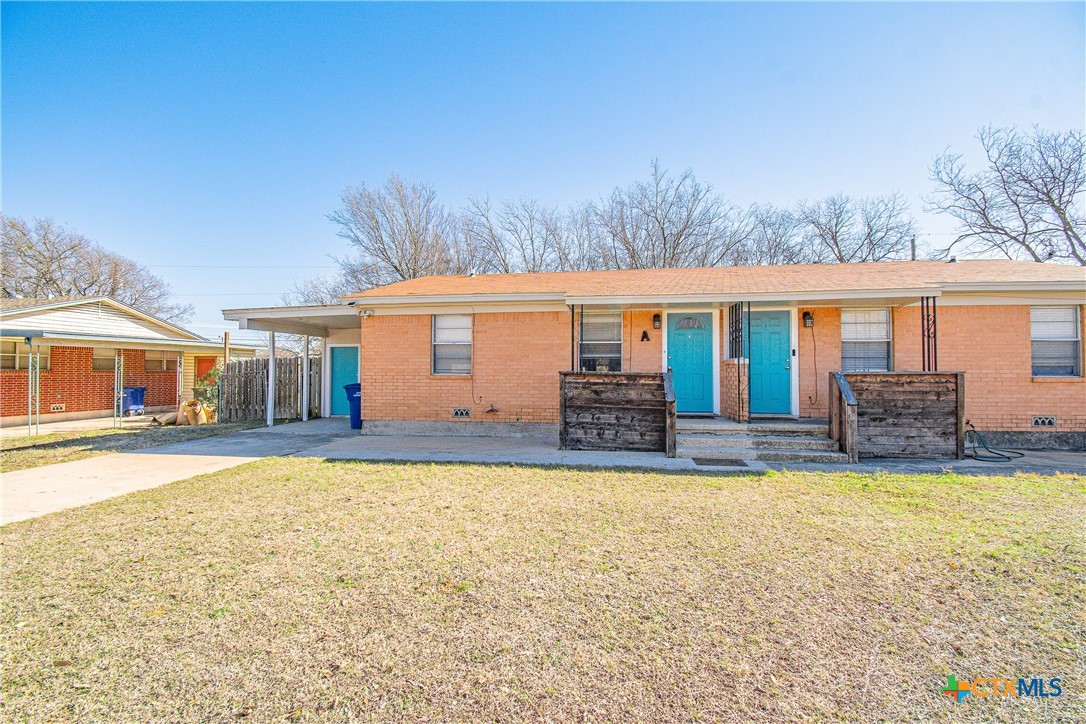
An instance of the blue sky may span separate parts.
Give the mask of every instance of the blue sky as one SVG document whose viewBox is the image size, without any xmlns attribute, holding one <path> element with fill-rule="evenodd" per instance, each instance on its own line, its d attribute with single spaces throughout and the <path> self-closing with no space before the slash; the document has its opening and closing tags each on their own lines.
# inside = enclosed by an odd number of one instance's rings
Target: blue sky
<svg viewBox="0 0 1086 724">
<path fill-rule="evenodd" d="M 676 172 L 687 167 L 738 204 L 761 201 L 785 204 L 839 192 L 863 195 L 900 191 L 908 197 L 927 231 L 945 235 L 948 221 L 920 214 L 930 159 L 946 147 L 975 154 L 974 134 L 980 125 L 1038 124 L 1049 129 L 1083 128 L 1086 105 L 1086 4 L 633 4 L 31 4 L 4 2 L 0 8 L 2 39 L 2 210 L 11 216 L 49 216 L 138 261 L 170 281 L 181 300 L 197 305 L 193 330 L 214 337 L 226 329 L 219 308 L 276 304 L 295 279 L 313 275 L 348 250 L 326 218 L 347 184 L 380 184 L 390 172 L 434 184 L 445 204 L 456 207 L 472 195 L 533 198 L 559 205 L 594 198 L 646 175 L 651 157 Z"/>
</svg>

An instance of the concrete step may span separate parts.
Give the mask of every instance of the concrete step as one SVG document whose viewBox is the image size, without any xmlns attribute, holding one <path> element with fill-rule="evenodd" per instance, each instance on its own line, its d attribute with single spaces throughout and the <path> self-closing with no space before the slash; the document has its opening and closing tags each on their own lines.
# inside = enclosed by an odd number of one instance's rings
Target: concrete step
<svg viewBox="0 0 1086 724">
<path fill-rule="evenodd" d="M 678 418 L 676 428 L 678 434 L 716 435 L 729 436 L 741 435 L 762 436 L 826 437 L 828 432 L 825 421 L 757 421 L 749 423 L 738 423 L 728 420 L 708 418 Z"/>
<path fill-rule="evenodd" d="M 681 433 L 677 435 L 678 445 L 695 449 L 731 448 L 791 450 L 812 450 L 835 451 L 839 449 L 838 443 L 824 436 L 818 437 L 811 435 L 753 435 L 731 434 L 693 434 Z"/>
<path fill-rule="evenodd" d="M 728 460 L 802 463 L 848 463 L 848 457 L 844 453 L 820 450 L 774 450 L 743 448 L 698 448 L 685 446 L 680 443 L 677 450 L 677 456 L 702 460 Z"/>
</svg>

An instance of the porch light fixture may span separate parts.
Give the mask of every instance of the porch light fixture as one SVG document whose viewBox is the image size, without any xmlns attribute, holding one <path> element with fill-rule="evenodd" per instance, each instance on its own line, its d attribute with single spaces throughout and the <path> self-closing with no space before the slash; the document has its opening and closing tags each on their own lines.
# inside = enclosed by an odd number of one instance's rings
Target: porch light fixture
<svg viewBox="0 0 1086 724">
<path fill-rule="evenodd" d="M 808 328 L 813 327 L 814 323 L 813 314 L 809 311 L 805 311 L 803 314 L 803 325 Z"/>
<path fill-rule="evenodd" d="M 657 313 L 653 315 L 652 321 L 653 325 L 653 329 L 659 330 L 661 327 L 661 314 Z"/>
</svg>

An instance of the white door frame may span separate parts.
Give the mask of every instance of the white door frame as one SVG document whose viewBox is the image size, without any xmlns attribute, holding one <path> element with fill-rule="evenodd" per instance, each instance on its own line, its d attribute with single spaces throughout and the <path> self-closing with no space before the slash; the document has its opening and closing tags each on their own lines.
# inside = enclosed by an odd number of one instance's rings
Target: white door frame
<svg viewBox="0 0 1086 724">
<path fill-rule="evenodd" d="M 790 416 L 799 418 L 799 371 L 800 357 L 799 352 L 798 307 L 794 307 L 752 306 L 750 312 L 756 312 L 789 311 L 790 370 Z"/>
<path fill-rule="evenodd" d="M 361 371 L 361 344 L 328 343 L 325 339 L 322 367 L 322 409 L 327 412 L 326 417 L 332 417 L 331 396 L 331 349 L 336 348 L 351 347 L 355 348 L 358 356 L 358 362 L 357 371 L 358 377 L 355 381 L 360 383 Z M 341 414 L 337 417 L 344 417 Z"/>
<path fill-rule="evenodd" d="M 720 387 L 720 369 L 722 362 L 720 346 L 720 326 L 721 310 L 713 308 L 687 308 L 671 310 L 663 309 L 662 362 L 662 369 L 665 373 L 668 368 L 668 318 L 670 314 L 681 315 L 692 313 L 710 313 L 712 321 L 712 350 L 713 402 L 712 414 L 719 416 L 721 412 Z"/>
</svg>

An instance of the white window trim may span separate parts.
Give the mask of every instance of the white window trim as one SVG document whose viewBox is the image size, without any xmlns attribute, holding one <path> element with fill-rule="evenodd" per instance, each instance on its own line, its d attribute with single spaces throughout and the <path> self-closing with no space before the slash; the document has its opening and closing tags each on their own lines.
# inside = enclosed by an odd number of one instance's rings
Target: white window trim
<svg viewBox="0 0 1086 724">
<path fill-rule="evenodd" d="M 1030 336 L 1031 348 L 1030 371 L 1032 377 L 1041 378 L 1070 379 L 1077 379 L 1086 375 L 1086 370 L 1083 369 L 1083 356 L 1081 327 L 1082 323 L 1079 305 L 1030 305 Z M 1078 373 L 1070 375 L 1046 374 L 1038 374 L 1034 373 L 1033 346 L 1034 341 L 1047 342 L 1074 342 L 1076 355 L 1073 366 L 1077 368 Z M 1032 311 L 1036 308 L 1070 308 L 1073 313 L 1073 319 L 1074 337 L 1034 337 L 1032 330 Z"/>
<path fill-rule="evenodd" d="M 432 314 L 431 320 L 430 365 L 430 372 L 432 376 L 441 376 L 464 377 L 471 376 L 474 368 L 474 314 Z M 469 350 L 469 368 L 467 372 L 440 372 L 436 370 L 436 357 L 435 353 L 437 344 L 435 337 L 438 317 L 452 317 L 454 316 L 470 318 L 470 333 L 468 342 L 444 342 L 439 344 L 453 346 L 467 346 Z"/>
<path fill-rule="evenodd" d="M 626 325 L 625 324 L 625 312 L 621 311 L 599 310 L 601 311 L 585 311 L 581 312 L 581 322 L 578 328 L 577 357 L 578 369 L 583 371 L 583 361 L 582 344 L 587 343 L 579 336 L 583 334 L 584 322 L 584 317 L 588 316 L 607 315 L 618 315 L 620 324 L 619 327 L 619 339 L 616 341 L 619 346 L 619 352 L 618 356 L 620 372 L 624 366 L 625 354 L 626 347 L 625 342 Z M 597 343 L 606 344 L 615 344 L 615 341 L 593 341 L 586 344 L 593 344 Z"/>
<path fill-rule="evenodd" d="M 891 307 L 867 307 L 845 308 L 841 310 L 841 335 L 842 357 L 841 362 L 842 372 L 850 372 L 843 369 L 844 365 L 844 342 L 875 342 L 887 344 L 887 371 L 894 371 L 894 336 L 893 311 Z M 871 312 L 880 310 L 886 314 L 887 328 L 887 338 L 883 339 L 847 340 L 843 336 L 844 326 L 844 316 L 846 312 Z M 853 371 L 861 374 L 864 371 Z"/>
</svg>

